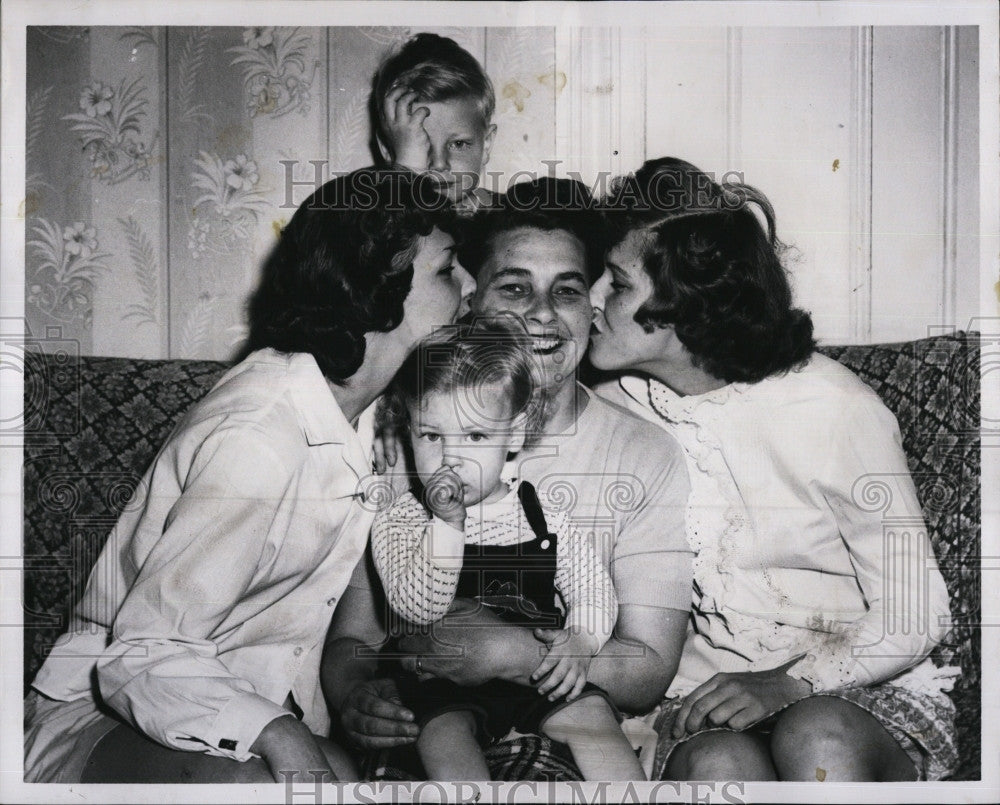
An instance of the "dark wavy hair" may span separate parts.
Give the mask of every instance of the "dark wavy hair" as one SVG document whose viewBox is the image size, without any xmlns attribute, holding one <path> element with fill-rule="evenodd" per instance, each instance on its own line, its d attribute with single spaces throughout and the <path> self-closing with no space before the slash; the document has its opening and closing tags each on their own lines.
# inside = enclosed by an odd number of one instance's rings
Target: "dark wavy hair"
<svg viewBox="0 0 1000 805">
<path fill-rule="evenodd" d="M 582 182 L 563 178 L 544 177 L 514 184 L 494 206 L 481 209 L 467 225 L 467 233 L 458 253 L 461 264 L 475 277 L 492 254 L 497 236 L 521 228 L 531 228 L 546 231 L 562 230 L 574 236 L 584 246 L 586 262 L 585 271 L 590 286 L 599 278 L 603 270 L 603 258 L 605 245 L 603 219 L 589 190 Z"/>
<path fill-rule="evenodd" d="M 727 382 L 756 382 L 804 363 L 815 349 L 812 320 L 807 312 L 794 307 L 789 279 L 780 259 L 784 248 L 776 236 L 774 209 L 762 192 L 741 182 L 718 183 L 709 175 L 683 160 L 669 157 L 647 161 L 635 174 L 617 179 L 605 204 L 609 247 L 621 243 L 630 232 L 638 232 L 643 240 L 642 263 L 653 284 L 653 293 L 633 318 L 649 332 L 658 327 L 672 327 L 698 367 Z M 756 207 L 765 225 L 753 212 Z"/>
<path fill-rule="evenodd" d="M 249 303 L 249 350 L 269 347 L 282 352 L 305 352 L 313 355 L 325 377 L 340 384 L 355 373 L 364 361 L 366 332 L 388 332 L 399 325 L 403 317 L 403 303 L 410 290 L 418 239 L 436 227 L 453 232 L 455 215 L 427 180 L 408 172 L 365 169 L 329 181 L 313 193 L 296 211 L 263 267 L 262 278 Z"/>
<path fill-rule="evenodd" d="M 371 151 L 378 162 L 382 160 L 376 136 L 384 136 L 383 104 L 388 93 L 396 86 L 403 86 L 417 93 L 421 101 L 440 102 L 469 97 L 475 101 L 482 117 L 482 125 L 484 129 L 488 126 L 495 110 L 495 92 L 491 81 L 478 61 L 452 39 L 431 33 L 419 33 L 412 37 L 396 52 L 391 54 L 383 61 L 375 75 L 369 101 L 369 113 L 372 126 Z"/>
</svg>

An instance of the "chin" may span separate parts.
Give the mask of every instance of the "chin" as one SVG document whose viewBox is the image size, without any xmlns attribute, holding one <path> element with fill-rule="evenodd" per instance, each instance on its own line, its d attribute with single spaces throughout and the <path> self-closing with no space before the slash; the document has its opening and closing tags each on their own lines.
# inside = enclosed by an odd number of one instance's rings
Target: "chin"
<svg viewBox="0 0 1000 805">
<path fill-rule="evenodd" d="M 622 368 L 615 364 L 614 360 L 604 354 L 598 349 L 596 349 L 592 346 L 588 354 L 588 358 L 591 365 L 596 369 L 603 371 L 611 371 Z"/>
</svg>

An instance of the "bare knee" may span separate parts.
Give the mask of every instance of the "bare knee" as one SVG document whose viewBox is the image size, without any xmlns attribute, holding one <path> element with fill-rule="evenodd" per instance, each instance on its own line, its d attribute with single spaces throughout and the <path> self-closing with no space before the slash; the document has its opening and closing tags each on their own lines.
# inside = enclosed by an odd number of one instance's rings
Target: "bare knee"
<svg viewBox="0 0 1000 805">
<path fill-rule="evenodd" d="M 776 780 L 776 775 L 765 742 L 760 736 L 750 733 L 740 733 L 727 730 L 717 730 L 696 735 L 676 747 L 669 757 L 664 777 L 674 780 L 745 780 L 753 781 Z"/>
<path fill-rule="evenodd" d="M 807 781 L 841 780 L 846 781 L 877 781 L 883 779 L 906 779 L 907 767 L 912 765 L 903 751 L 876 719 L 861 708 L 845 700 L 830 696 L 812 696 L 792 705 L 779 717 L 771 738 L 771 752 L 780 779 Z"/>
</svg>

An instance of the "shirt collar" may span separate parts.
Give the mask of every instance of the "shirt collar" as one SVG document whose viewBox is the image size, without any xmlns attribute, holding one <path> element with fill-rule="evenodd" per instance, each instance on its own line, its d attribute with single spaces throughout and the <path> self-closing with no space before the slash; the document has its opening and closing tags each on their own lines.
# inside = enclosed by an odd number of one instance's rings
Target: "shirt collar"
<svg viewBox="0 0 1000 805">
<path fill-rule="evenodd" d="M 305 439 L 308 445 L 339 444 L 344 445 L 344 459 L 359 478 L 371 473 L 371 455 L 374 432 L 375 402 L 371 404 L 359 417 L 357 431 L 349 422 L 342 411 L 325 377 L 310 353 L 292 353 L 280 356 L 287 360 L 293 382 L 290 391 L 300 418 Z M 263 350 L 272 353 L 266 357 L 276 357 L 280 354 L 271 350 Z"/>
</svg>

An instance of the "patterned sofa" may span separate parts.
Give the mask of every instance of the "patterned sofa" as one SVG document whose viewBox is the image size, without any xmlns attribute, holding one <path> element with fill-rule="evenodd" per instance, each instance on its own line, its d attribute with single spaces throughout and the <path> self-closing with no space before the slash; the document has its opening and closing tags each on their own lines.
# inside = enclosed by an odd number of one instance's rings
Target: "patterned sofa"
<svg viewBox="0 0 1000 805">
<path fill-rule="evenodd" d="M 26 689 L 56 637 L 64 630 L 68 614 L 106 537 L 147 465 L 181 414 L 211 388 L 226 366 L 221 363 L 183 360 L 157 361 L 75 356 L 65 351 L 46 355 L 29 347 L 25 360 L 24 543 L 24 683 Z M 953 779 L 980 779 L 980 586 L 979 343 L 976 333 L 957 333 L 898 344 L 822 348 L 873 387 L 899 420 L 910 465 L 919 490 L 934 547 L 951 595 L 953 627 L 949 640 L 936 651 L 938 662 L 961 665 L 964 674 L 952 693 L 959 715 L 961 766 Z M 489 757 L 496 779 L 579 779 L 561 751 L 544 739 L 526 738 L 493 747 Z"/>
</svg>

